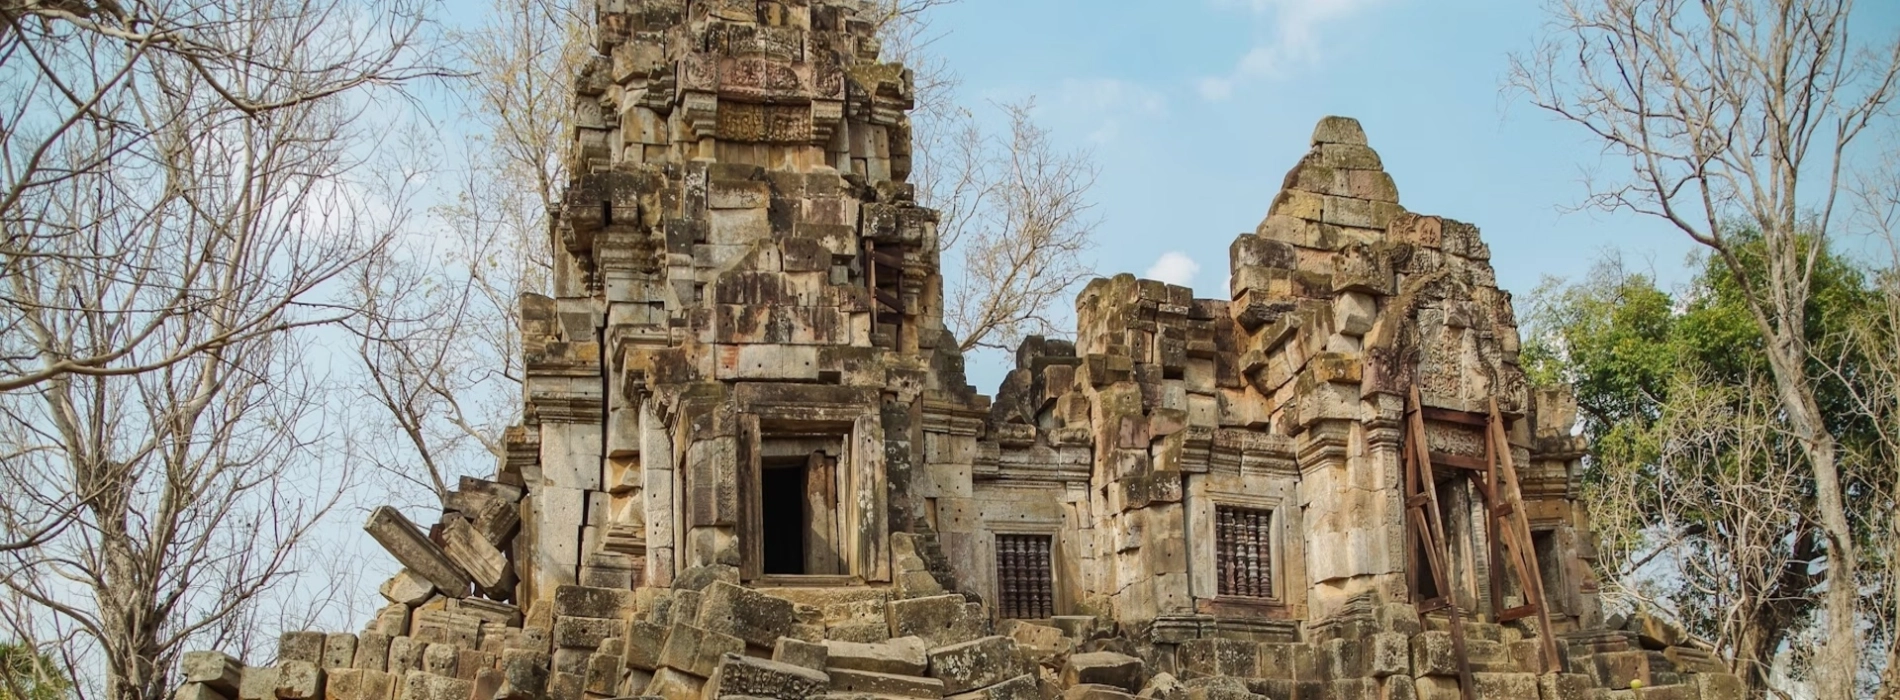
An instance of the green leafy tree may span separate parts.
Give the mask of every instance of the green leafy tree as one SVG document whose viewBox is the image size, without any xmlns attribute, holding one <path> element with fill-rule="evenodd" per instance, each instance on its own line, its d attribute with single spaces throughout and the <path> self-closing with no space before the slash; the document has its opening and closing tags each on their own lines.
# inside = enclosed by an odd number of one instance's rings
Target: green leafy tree
<svg viewBox="0 0 1900 700">
<path fill-rule="evenodd" d="M 70 696 L 72 681 L 61 673 L 59 664 L 49 657 L 24 644 L 18 643 L 0 643 L 0 700 L 62 700 Z"/>
<path fill-rule="evenodd" d="M 1771 690 L 1773 660 L 1781 651 L 1808 648 L 1791 644 L 1814 623 L 1827 585 L 1825 533 L 1817 526 L 1815 482 L 1803 466 L 1801 448 L 1778 406 L 1762 337 L 1728 265 L 1706 261 L 1690 284 L 1673 294 L 1656 286 L 1654 279 L 1608 259 L 1575 284 L 1549 280 L 1534 296 L 1525 360 L 1533 382 L 1569 385 L 1575 392 L 1592 447 L 1585 480 L 1601 539 L 1605 580 L 1627 584 L 1623 592 L 1667 606 L 1700 636 L 1716 641 L 1758 694 Z M 1882 525 L 1858 474 L 1881 450 L 1874 421 L 1856 405 L 1865 360 L 1851 333 L 1877 307 L 1878 294 L 1862 271 L 1849 261 L 1820 247 L 1806 310 L 1806 345 L 1815 349 L 1806 368 L 1828 429 L 1856 458 L 1843 461 L 1850 474 L 1851 521 L 1858 539 L 1875 538 Z M 1735 232 L 1736 256 L 1745 265 L 1759 265 L 1760 237 Z"/>
</svg>

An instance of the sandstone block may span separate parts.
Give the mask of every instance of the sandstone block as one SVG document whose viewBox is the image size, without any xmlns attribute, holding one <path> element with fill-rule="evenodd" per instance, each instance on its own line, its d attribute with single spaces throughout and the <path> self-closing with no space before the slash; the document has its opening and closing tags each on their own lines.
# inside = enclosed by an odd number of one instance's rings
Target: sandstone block
<svg viewBox="0 0 1900 700">
<path fill-rule="evenodd" d="M 489 542 L 487 537 L 464 517 L 448 516 L 442 531 L 444 555 L 471 578 L 475 584 L 492 595 L 505 594 L 504 584 L 512 584 L 513 572 L 508 563 L 506 555 Z"/>
<path fill-rule="evenodd" d="M 673 668 L 662 668 L 657 671 L 642 693 L 642 697 L 654 697 L 666 700 L 699 700 L 702 689 L 706 683 L 704 679 Z"/>
<path fill-rule="evenodd" d="M 773 646 L 772 660 L 823 672 L 827 667 L 828 649 L 821 643 L 808 642 L 790 637 L 781 637 Z"/>
<path fill-rule="evenodd" d="M 324 679 L 324 672 L 317 663 L 298 660 L 280 661 L 277 668 L 276 686 L 274 690 L 275 697 L 285 700 L 315 700 L 323 697 Z"/>
<path fill-rule="evenodd" d="M 967 615 L 966 602 L 960 594 L 945 595 L 892 601 L 888 607 L 890 636 L 894 638 L 914 636 L 922 638 L 930 647 L 943 646 L 985 634 L 986 620 Z"/>
<path fill-rule="evenodd" d="M 1072 686 L 1064 690 L 1060 696 L 1061 700 L 1134 700 L 1134 696 L 1115 686 L 1096 684 L 1081 684 Z"/>
<path fill-rule="evenodd" d="M 556 618 L 553 630 L 553 640 L 556 647 L 570 649 L 594 649 L 599 647 L 603 641 L 609 638 L 627 638 L 630 623 L 626 620 L 585 617 L 563 617 Z"/>
<path fill-rule="evenodd" d="M 379 632 L 367 631 L 358 635 L 355 653 L 349 665 L 354 668 L 378 671 L 387 671 L 388 658 L 392 637 Z"/>
<path fill-rule="evenodd" d="M 326 684 L 326 700 L 388 700 L 395 679 L 392 675 L 384 672 L 352 668 L 328 670 Z"/>
<path fill-rule="evenodd" d="M 553 613 L 558 616 L 612 619 L 631 618 L 638 607 L 634 591 L 571 585 L 562 585 L 555 588 L 553 596 Z"/>
<path fill-rule="evenodd" d="M 942 681 L 932 678 L 841 669 L 831 669 L 829 673 L 831 690 L 835 693 L 862 693 L 885 697 L 922 698 L 942 698 L 944 686 Z"/>
<path fill-rule="evenodd" d="M 1584 700 L 1589 697 L 1595 685 L 1589 676 L 1580 674 L 1562 673 L 1552 673 L 1539 676 L 1539 690 L 1541 700 Z"/>
<path fill-rule="evenodd" d="M 375 540 L 408 569 L 417 573 L 445 595 L 460 597 L 465 595 L 471 584 L 469 577 L 457 566 L 409 520 L 393 508 L 382 506 L 373 511 L 364 528 Z"/>
<path fill-rule="evenodd" d="M 546 696 L 547 700 L 583 700 L 585 696 L 585 679 L 583 675 L 556 671 L 550 674 Z"/>
<path fill-rule="evenodd" d="M 230 700 L 226 696 L 202 683 L 187 682 L 181 685 L 171 696 L 170 700 Z"/>
<path fill-rule="evenodd" d="M 527 700 L 541 697 L 546 691 L 551 660 L 547 652 L 525 649 L 507 649 L 502 652 L 500 663 L 501 683 L 495 695 L 496 700 Z"/>
<path fill-rule="evenodd" d="M 1177 651 L 1177 663 L 1183 678 L 1192 681 L 1198 678 L 1217 676 L 1255 677 L 1259 661 L 1259 647 L 1255 643 L 1238 640 L 1219 638 L 1205 638 L 1182 642 Z"/>
<path fill-rule="evenodd" d="M 1500 673 L 1474 672 L 1473 677 L 1476 700 L 1513 700 L 1523 698 L 1535 698 L 1539 696 L 1539 691 L 1536 674 L 1528 673 Z"/>
<path fill-rule="evenodd" d="M 625 663 L 628 668 L 650 672 L 657 668 L 667 635 L 667 628 L 642 620 L 634 620 L 625 645 Z"/>
<path fill-rule="evenodd" d="M 237 698 L 243 674 L 243 665 L 236 659 L 217 651 L 197 651 L 184 654 L 180 664 L 187 683 L 202 683 L 217 693 L 228 698 Z"/>
<path fill-rule="evenodd" d="M 917 637 L 902 637 L 879 643 L 858 643 L 828 639 L 823 643 L 828 653 L 827 668 L 857 670 L 898 675 L 923 675 L 928 667 L 928 650 L 924 641 Z"/>
<path fill-rule="evenodd" d="M 1022 674 L 1026 670 L 1018 653 L 1014 641 L 1007 637 L 992 636 L 976 640 L 934 649 L 929 653 L 931 676 L 943 681 L 946 693 L 960 693 L 1001 683 Z"/>
<path fill-rule="evenodd" d="M 413 670 L 420 670 L 422 666 L 423 655 L 427 644 L 408 636 L 399 636 L 391 638 L 386 668 L 390 673 L 403 674 Z"/>
<path fill-rule="evenodd" d="M 724 654 L 742 654 L 745 649 L 745 642 L 737 637 L 708 631 L 691 625 L 677 624 L 671 628 L 661 652 L 659 661 L 661 666 L 683 671 L 703 678 L 710 677 Z"/>
<path fill-rule="evenodd" d="M 1356 119 L 1338 116 L 1326 116 L 1316 125 L 1312 138 L 1312 145 L 1329 144 L 1367 145 L 1367 139 L 1362 127 Z"/>
<path fill-rule="evenodd" d="M 422 655 L 422 671 L 431 674 L 448 677 L 456 677 L 460 657 L 459 650 L 451 644 L 428 644 Z"/>
<path fill-rule="evenodd" d="M 750 589 L 724 582 L 716 582 L 703 591 L 697 619 L 698 626 L 710 632 L 732 635 L 754 646 L 771 647 L 781 637 L 788 636 L 797 620 L 792 602 Z"/>
<path fill-rule="evenodd" d="M 356 635 L 345 633 L 336 633 L 326 635 L 322 665 L 326 670 L 351 667 L 354 661 L 358 641 Z"/>
<path fill-rule="evenodd" d="M 1136 692 L 1142 687 L 1144 679 L 1144 665 L 1141 659 L 1113 652 L 1098 651 L 1071 655 L 1062 670 L 1062 680 L 1067 685 L 1090 684 L 1110 686 L 1130 692 Z"/>
<path fill-rule="evenodd" d="M 1413 636 L 1411 640 L 1412 671 L 1415 676 L 1457 676 L 1458 666 L 1449 631 L 1427 631 Z"/>
<path fill-rule="evenodd" d="M 728 653 L 720 660 L 714 673 L 707 682 L 704 692 L 706 696 L 716 698 L 737 695 L 785 700 L 799 700 L 823 693 L 830 683 L 829 677 L 823 672 L 783 663 Z"/>
<path fill-rule="evenodd" d="M 274 666 L 265 667 L 246 667 L 243 672 L 237 696 L 240 700 L 269 700 L 274 698 L 279 674 L 278 668 Z"/>
<path fill-rule="evenodd" d="M 398 700 L 467 700 L 472 696 L 474 685 L 471 681 L 419 671 L 411 671 L 404 676 Z"/>
<path fill-rule="evenodd" d="M 1034 676 L 1026 674 L 1011 678 L 1003 682 L 973 691 L 946 696 L 946 700 L 1042 700 L 1041 686 Z"/>
<path fill-rule="evenodd" d="M 301 661 L 320 664 L 323 660 L 326 635 L 320 632 L 306 631 L 297 631 L 280 634 L 277 661 Z"/>
</svg>

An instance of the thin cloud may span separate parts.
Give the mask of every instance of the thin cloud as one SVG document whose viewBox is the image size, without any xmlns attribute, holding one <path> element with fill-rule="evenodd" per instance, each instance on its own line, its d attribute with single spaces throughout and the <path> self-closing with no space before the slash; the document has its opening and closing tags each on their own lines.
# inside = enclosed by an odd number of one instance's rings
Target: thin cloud
<svg viewBox="0 0 1900 700">
<path fill-rule="evenodd" d="M 1058 103 L 1065 112 L 1078 118 L 1093 121 L 1086 128 L 1091 142 L 1105 144 L 1116 140 L 1122 132 L 1125 123 L 1158 117 L 1166 115 L 1166 101 L 1162 94 L 1139 84 L 1113 78 L 1065 79 L 1058 93 Z"/>
<path fill-rule="evenodd" d="M 1197 262 L 1182 252 L 1171 251 L 1162 254 L 1146 272 L 1143 277 L 1181 286 L 1192 287 L 1194 279 L 1202 267 Z"/>
<path fill-rule="evenodd" d="M 1280 76 L 1293 67 L 1310 64 L 1318 60 L 1322 52 L 1324 28 L 1341 20 L 1361 13 L 1383 0 L 1215 0 L 1216 7 L 1243 8 L 1264 25 L 1266 37 L 1241 57 L 1227 74 L 1200 78 L 1195 85 L 1205 99 L 1217 101 L 1230 98 L 1238 87 L 1251 82 Z"/>
</svg>

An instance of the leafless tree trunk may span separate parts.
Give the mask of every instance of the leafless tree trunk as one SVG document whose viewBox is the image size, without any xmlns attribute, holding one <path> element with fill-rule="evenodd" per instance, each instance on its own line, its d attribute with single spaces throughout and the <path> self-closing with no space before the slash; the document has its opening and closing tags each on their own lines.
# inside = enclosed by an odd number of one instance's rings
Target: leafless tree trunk
<svg viewBox="0 0 1900 700">
<path fill-rule="evenodd" d="M 296 546 L 335 503 L 348 474 L 326 455 L 325 373 L 312 360 L 312 336 L 296 329 L 338 322 L 349 313 L 328 304 L 329 290 L 383 246 L 398 224 L 412 183 L 370 163 L 386 121 L 366 118 L 385 88 L 431 75 L 420 8 L 405 3 L 262 0 L 254 2 L 0 3 L 0 85 L 6 96 L 0 142 L 0 484 L 0 634 L 52 652 L 82 697 L 158 700 L 170 694 L 172 664 L 187 646 L 242 646 L 307 553 Z M 371 181 L 365 173 L 381 170 L 396 179 Z"/>
<path fill-rule="evenodd" d="M 1810 355 L 1804 336 L 1811 275 L 1826 241 L 1851 147 L 1871 122 L 1888 117 L 1900 74 L 1900 42 L 1886 42 L 1869 52 L 1851 37 L 1852 0 L 1552 0 L 1554 32 L 1533 54 L 1513 58 L 1512 83 L 1538 106 L 1586 129 L 1613 155 L 1627 159 L 1626 176 L 1593 184 L 1592 204 L 1659 217 L 1713 252 L 1736 277 L 1764 339 L 1779 404 L 1814 481 L 1818 521 L 1827 538 L 1828 579 L 1824 639 L 1812 666 L 1819 697 L 1830 700 L 1853 698 L 1860 642 L 1856 621 L 1858 557 L 1850 529 L 1836 438 L 1826 428 L 1808 370 Z M 1740 219 L 1760 233 L 1766 248 L 1764 269 L 1752 269 L 1738 257 L 1729 221 Z"/>
<path fill-rule="evenodd" d="M 582 5 L 553 0 L 495 0 L 491 23 L 455 35 L 460 60 L 473 74 L 466 82 L 468 115 L 478 127 L 476 141 L 463 148 L 451 147 L 457 181 L 430 218 L 441 234 L 411 241 L 364 268 L 356 283 L 356 300 L 363 314 L 351 326 L 359 338 L 357 353 L 365 370 L 360 393 L 374 406 L 372 423 L 393 419 L 398 430 L 380 436 L 366 431 L 358 450 L 386 476 L 420 485 L 439 499 L 454 488 L 456 475 L 484 472 L 505 456 L 501 430 L 518 420 L 523 376 L 517 301 L 523 292 L 546 292 L 551 273 L 548 211 L 557 205 L 567 181 L 566 146 L 572 116 L 570 79 L 591 55 L 584 30 L 592 23 L 580 14 Z"/>
</svg>

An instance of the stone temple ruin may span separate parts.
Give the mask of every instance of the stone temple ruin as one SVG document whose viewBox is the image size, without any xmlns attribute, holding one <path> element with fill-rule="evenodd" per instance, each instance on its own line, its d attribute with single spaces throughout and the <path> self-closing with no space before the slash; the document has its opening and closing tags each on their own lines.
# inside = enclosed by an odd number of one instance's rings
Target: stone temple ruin
<svg viewBox="0 0 1900 700">
<path fill-rule="evenodd" d="M 252 667 L 213 651 L 188 654 L 180 700 L 595 700 L 607 698 L 1241 698 L 1367 700 L 1426 698 L 1741 698 L 1741 685 L 1706 648 L 1652 619 L 1606 624 L 1595 596 L 1587 515 L 1574 497 L 1582 447 L 1566 396 L 1529 389 L 1520 368 L 1514 312 L 1473 226 L 1407 212 L 1356 121 L 1325 118 L 1257 230 L 1233 242 L 1231 298 L 1196 300 L 1188 289 L 1124 275 L 1092 281 L 1078 296 L 1075 341 L 1029 339 L 993 400 L 966 386 L 956 343 L 945 329 L 935 212 L 918 205 L 911 185 L 910 74 L 879 59 L 874 29 L 852 0 L 598 0 L 596 57 L 575 80 L 574 178 L 554 226 L 555 297 L 524 297 L 525 421 L 506 436 L 510 454 L 492 480 L 466 479 L 426 528 L 385 507 L 365 526 L 406 568 L 382 588 L 391 603 L 358 634 L 285 633 L 274 663 Z"/>
</svg>

